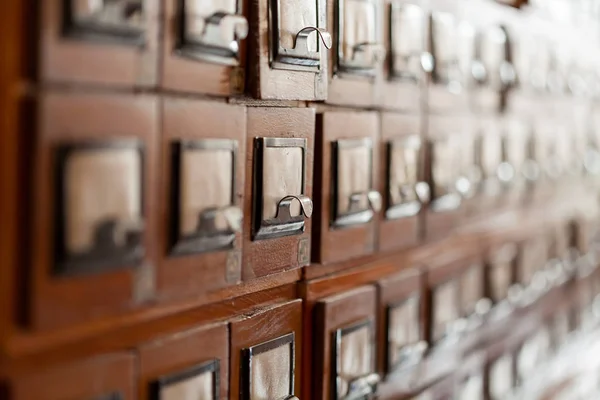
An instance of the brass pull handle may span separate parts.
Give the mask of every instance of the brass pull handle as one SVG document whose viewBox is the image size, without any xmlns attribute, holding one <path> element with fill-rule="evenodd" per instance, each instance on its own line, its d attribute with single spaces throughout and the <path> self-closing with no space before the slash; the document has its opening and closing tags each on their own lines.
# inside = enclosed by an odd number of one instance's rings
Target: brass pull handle
<svg viewBox="0 0 600 400">
<path fill-rule="evenodd" d="M 325 30 L 326 29 L 315 27 L 305 27 L 297 33 L 295 39 L 295 43 L 294 48 L 304 54 L 308 55 L 309 52 L 308 47 L 308 37 L 312 32 L 316 32 L 318 36 L 321 40 L 323 44 L 327 49 L 331 49 L 332 45 L 332 39 L 330 33 Z"/>
</svg>

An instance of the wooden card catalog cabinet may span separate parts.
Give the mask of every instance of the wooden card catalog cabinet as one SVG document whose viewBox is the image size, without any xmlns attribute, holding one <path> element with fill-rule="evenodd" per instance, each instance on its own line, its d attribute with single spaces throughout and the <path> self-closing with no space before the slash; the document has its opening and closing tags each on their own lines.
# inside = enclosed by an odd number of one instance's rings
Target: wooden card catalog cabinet
<svg viewBox="0 0 600 400">
<path fill-rule="evenodd" d="M 379 376 L 376 372 L 375 361 L 376 355 L 375 336 L 375 322 L 374 318 L 376 297 L 375 287 L 362 287 L 357 289 L 321 300 L 317 304 L 315 319 L 315 352 L 313 386 L 313 399 L 343 399 L 372 398 L 376 392 Z"/>
<path fill-rule="evenodd" d="M 490 362 L 487 368 L 487 384 L 488 398 L 491 400 L 500 400 L 505 399 L 512 389 L 514 385 L 514 360 L 512 354 L 508 353 L 502 355 Z"/>
<path fill-rule="evenodd" d="M 457 20 L 456 16 L 448 12 L 433 11 L 430 20 L 430 35 L 429 39 L 431 52 L 433 59 L 433 68 L 431 72 L 431 81 L 428 98 L 431 111 L 467 110 L 468 106 L 466 92 L 466 85 L 471 76 L 470 71 L 470 65 L 474 55 L 475 33 L 471 26 L 466 23 L 462 23 Z"/>
<path fill-rule="evenodd" d="M 121 312 L 154 297 L 153 279 L 156 257 L 154 238 L 156 206 L 154 196 L 156 185 L 157 103 L 152 96 L 55 94 L 46 92 L 40 98 L 39 130 L 36 150 L 35 195 L 40 201 L 34 203 L 33 243 L 38 251 L 33 255 L 30 285 L 31 295 L 30 323 L 37 328 L 48 328 Z"/>
<path fill-rule="evenodd" d="M 419 242 L 419 214 L 424 205 L 429 201 L 429 186 L 424 180 L 424 168 L 423 151 L 425 147 L 420 136 L 420 117 L 386 113 L 382 117 L 382 153 L 386 157 L 381 157 L 382 171 L 386 171 L 384 204 L 385 216 L 380 225 L 380 249 L 384 251 L 412 246 Z"/>
<path fill-rule="evenodd" d="M 252 38 L 253 42 L 248 65 L 249 72 L 253 78 L 249 81 L 251 85 L 250 90 L 255 97 L 262 99 L 310 100 L 325 100 L 327 96 L 329 61 L 329 50 L 332 46 L 332 38 L 329 30 L 332 25 L 326 24 L 326 0 L 305 1 L 295 0 L 262 0 L 253 2 L 253 25 L 257 30 Z"/>
<path fill-rule="evenodd" d="M 431 72 L 433 61 L 431 55 L 426 51 L 427 15 L 421 5 L 395 0 L 388 0 L 389 4 L 386 8 L 388 29 L 386 39 L 389 57 L 385 66 L 387 73 L 387 80 L 382 83 L 382 96 L 381 101 L 384 106 L 395 109 L 418 111 L 420 107 L 421 88 L 426 76 L 425 72 Z"/>
<path fill-rule="evenodd" d="M 313 109 L 263 108 L 249 108 L 248 113 L 248 121 L 246 179 L 246 194 L 244 210 L 244 231 L 243 280 L 250 279 L 306 265 L 310 262 L 310 247 L 311 219 L 313 211 L 312 192 L 312 177 L 315 115 Z"/>
<path fill-rule="evenodd" d="M 423 298 L 424 280 L 420 271 L 409 271 L 383 280 L 378 283 L 378 313 L 380 330 L 378 343 L 380 347 L 378 361 L 379 369 L 383 371 L 388 375 L 397 372 L 407 372 L 421 361 L 427 348 L 426 336 L 424 329 L 424 303 Z"/>
<path fill-rule="evenodd" d="M 329 26 L 335 27 L 335 31 L 332 66 L 333 81 L 331 80 L 327 102 L 335 104 L 366 106 L 373 105 L 377 102 L 376 91 L 377 78 L 381 76 L 383 63 L 386 56 L 386 51 L 383 41 L 382 21 L 383 15 L 383 0 L 340 0 L 336 2 L 329 0 Z"/>
<path fill-rule="evenodd" d="M 301 382 L 302 348 L 302 301 L 299 299 L 280 305 L 273 306 L 250 317 L 231 322 L 231 360 L 230 399 L 235 400 L 250 400 L 275 399 L 298 400 Z"/>
<path fill-rule="evenodd" d="M 112 353 L 93 357 L 89 359 L 79 360 L 61 365 L 45 365 L 43 368 L 22 373 L 9 380 L 7 385 L 11 400 L 28 400 L 33 399 L 56 400 L 72 399 L 109 400 L 134 400 L 138 399 L 135 383 L 136 359 L 131 353 Z"/>
<path fill-rule="evenodd" d="M 139 388 L 140 398 L 159 400 L 217 400 L 228 397 L 229 359 L 229 331 L 226 323 L 199 327 L 162 338 L 154 342 L 144 344 L 138 348 L 140 367 L 139 373 L 140 379 Z"/>
<path fill-rule="evenodd" d="M 376 189 L 378 185 L 378 118 L 375 113 L 365 112 L 333 112 L 325 112 L 320 119 L 322 134 L 318 144 L 319 152 L 323 158 L 318 173 L 322 188 L 332 188 L 323 190 L 319 210 L 321 223 L 317 246 L 317 261 L 323 264 L 338 262 L 372 253 L 375 249 L 376 223 L 381 206 L 381 195 Z M 356 245 L 348 246 L 348 242 Z"/>
<path fill-rule="evenodd" d="M 489 256 L 486 272 L 486 284 L 488 296 L 495 305 L 507 299 L 509 289 L 514 282 L 515 265 L 517 254 L 517 246 L 511 243 L 507 243 L 492 250 Z"/>
<path fill-rule="evenodd" d="M 508 60 L 510 50 L 508 38 L 508 34 L 505 28 L 500 26 L 495 26 L 485 29 L 479 36 L 478 60 L 474 63 L 472 72 L 475 79 L 479 85 L 476 107 L 482 111 L 487 112 L 498 112 L 502 110 L 505 99 L 506 92 L 516 80 L 516 75 L 514 67 Z"/>
<path fill-rule="evenodd" d="M 41 3 L 41 24 L 40 31 L 41 47 L 39 77 L 42 81 L 66 83 L 89 83 L 120 86 L 151 86 L 156 83 L 158 64 L 158 0 L 50 0 Z"/>
<path fill-rule="evenodd" d="M 246 109 L 242 107 L 220 103 L 166 98 L 163 102 L 162 169 L 164 178 L 162 189 L 162 259 L 157 276 L 157 287 L 160 297 L 164 299 L 201 293 L 237 283 L 241 280 L 241 240 L 245 157 Z"/>
<path fill-rule="evenodd" d="M 223 96 L 241 94 L 244 89 L 243 56 L 245 52 L 245 40 L 248 34 L 248 21 L 242 13 L 242 2 L 238 0 L 162 0 L 164 4 L 163 24 L 165 40 L 162 53 L 163 58 L 161 84 L 163 88 L 189 92 L 197 92 Z"/>
</svg>

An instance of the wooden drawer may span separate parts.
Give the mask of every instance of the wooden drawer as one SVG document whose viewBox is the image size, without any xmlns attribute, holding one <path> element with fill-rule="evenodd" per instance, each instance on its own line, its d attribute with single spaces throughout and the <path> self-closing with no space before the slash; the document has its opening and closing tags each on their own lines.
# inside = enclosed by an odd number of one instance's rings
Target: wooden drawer
<svg viewBox="0 0 600 400">
<path fill-rule="evenodd" d="M 379 123 L 376 113 L 360 112 L 330 111 L 318 117 L 319 140 L 316 147 L 316 152 L 321 158 L 315 173 L 316 180 L 322 189 L 320 198 L 316 199 L 315 209 L 318 214 L 319 229 L 315 230 L 313 255 L 314 261 L 324 264 L 330 264 L 345 261 L 375 252 L 377 248 L 376 233 L 381 205 L 381 195 L 377 190 L 379 183 L 379 153 Z"/>
<path fill-rule="evenodd" d="M 291 396 L 301 397 L 300 392 L 302 376 L 301 372 L 302 358 L 302 301 L 299 299 L 260 310 L 250 316 L 240 318 L 231 322 L 230 327 L 231 336 L 230 343 L 231 360 L 230 399 L 254 400 L 268 398 L 287 398 Z"/>
<path fill-rule="evenodd" d="M 474 154 L 475 158 L 471 175 L 472 176 L 474 196 L 470 202 L 469 213 L 474 214 L 484 214 L 492 212 L 501 205 L 504 197 L 503 195 L 509 181 L 514 173 L 507 164 L 503 164 L 502 131 L 503 128 L 501 119 L 494 117 L 486 117 L 478 121 L 478 133 L 475 139 L 475 150 Z"/>
<path fill-rule="evenodd" d="M 384 215 L 380 224 L 379 235 L 379 247 L 381 251 L 397 250 L 417 245 L 421 241 L 420 232 L 423 207 L 429 200 L 429 187 L 425 180 L 425 166 L 424 151 L 425 147 L 421 135 L 421 123 L 419 115 L 407 115 L 384 113 L 382 117 L 382 140 L 380 148 L 381 160 L 380 176 L 385 177 L 382 181 L 380 192 L 382 193 Z"/>
<path fill-rule="evenodd" d="M 316 305 L 315 314 L 315 331 L 314 341 L 315 349 L 313 363 L 312 392 L 312 399 L 341 399 L 361 392 L 366 396 L 375 393 L 379 377 L 376 373 L 376 347 L 375 343 L 376 325 L 375 313 L 376 309 L 376 289 L 371 286 L 366 286 L 320 300 Z"/>
<path fill-rule="evenodd" d="M 424 277 L 420 270 L 417 269 L 401 273 L 395 276 L 378 281 L 378 310 L 377 314 L 379 327 L 378 334 L 378 371 L 382 374 L 389 375 L 393 373 L 399 373 L 408 372 L 419 364 L 427 348 L 427 337 L 425 327 L 426 295 L 425 297 Z M 389 378 L 395 381 L 403 378 L 395 375 Z"/>
<path fill-rule="evenodd" d="M 446 345 L 451 343 L 467 330 L 472 328 L 470 318 L 476 316 L 476 306 L 478 301 L 484 297 L 484 270 L 482 260 L 477 256 L 473 256 L 457 254 L 434 262 L 427 273 L 427 280 L 430 298 L 429 305 L 429 343 L 434 346 L 451 350 Z M 464 323 L 456 324 L 461 318 Z"/>
<path fill-rule="evenodd" d="M 426 51 L 428 26 L 428 8 L 425 1 L 384 0 L 384 14 L 383 25 L 385 33 L 384 42 L 387 52 L 387 58 L 383 64 L 383 76 L 376 83 L 379 94 L 376 99 L 381 106 L 387 109 L 401 110 L 416 114 L 422 109 L 424 94 L 427 82 L 427 71 L 430 66 L 431 59 Z M 354 95 L 352 101 L 357 101 L 358 96 Z"/>
<path fill-rule="evenodd" d="M 39 96 L 39 127 L 35 150 L 36 164 L 34 182 L 33 228 L 32 243 L 35 249 L 31 258 L 29 322 L 36 328 L 49 328 L 115 314 L 133 308 L 154 297 L 153 277 L 156 265 L 155 217 L 158 213 L 156 205 L 158 109 L 156 99 L 146 95 L 104 95 L 46 92 Z"/>
<path fill-rule="evenodd" d="M 128 353 L 113 353 L 61 365 L 45 366 L 37 370 L 16 376 L 9 383 L 10 400 L 53 400 L 76 399 L 107 400 L 133 400 L 138 399 L 135 386 L 135 357 Z"/>
<path fill-rule="evenodd" d="M 379 103 L 379 82 L 382 78 L 386 49 L 384 45 L 383 19 L 384 5 L 383 0 L 341 0 L 337 2 L 333 0 L 327 0 L 328 26 L 335 27 L 332 53 L 329 92 L 326 100 L 328 103 L 366 107 Z"/>
<path fill-rule="evenodd" d="M 103 85 L 138 87 L 147 87 L 156 85 L 158 69 L 159 0 L 140 0 L 132 2 L 121 1 L 108 3 L 71 0 L 48 0 L 40 3 L 41 13 L 39 69 L 40 79 L 45 82 L 62 83 L 83 83 Z"/>
<path fill-rule="evenodd" d="M 139 390 L 141 399 L 167 400 L 177 400 L 198 399 L 215 400 L 228 398 L 229 388 L 229 329 L 226 323 L 204 326 L 174 334 L 151 343 L 140 346 L 138 350 L 140 367 L 139 372 L 140 377 Z"/>
<path fill-rule="evenodd" d="M 246 108 L 223 103 L 176 99 L 163 99 L 162 165 L 161 232 L 161 261 L 157 276 L 157 287 L 160 297 L 166 300 L 182 296 L 195 295 L 237 283 L 241 280 L 242 219 L 243 215 L 246 151 Z"/>
<path fill-rule="evenodd" d="M 468 175 L 468 169 L 471 164 L 474 145 L 472 130 L 472 121 L 466 117 L 451 117 L 429 116 L 429 124 L 427 158 L 427 176 L 431 192 L 431 196 L 426 215 L 426 239 L 431 240 L 445 236 L 457 226 L 465 211 L 462 206 L 463 198 L 468 197 L 472 194 L 472 183 Z"/>
<path fill-rule="evenodd" d="M 516 245 L 512 243 L 505 243 L 490 250 L 488 254 L 487 262 L 485 270 L 485 289 L 486 297 L 490 299 L 493 304 L 498 304 L 507 299 L 509 289 L 515 282 L 515 278 L 517 254 L 518 249 Z"/>
<path fill-rule="evenodd" d="M 333 25 L 326 23 L 326 0 L 321 0 L 308 2 L 299 0 L 259 0 L 251 3 L 251 27 L 254 32 L 249 41 L 248 78 L 249 89 L 254 97 L 262 99 L 305 100 L 325 100 L 327 96 L 329 61 L 329 53 L 332 43 L 330 30 Z"/>
<path fill-rule="evenodd" d="M 248 113 L 248 129 L 246 149 L 246 166 L 243 235 L 243 281 L 307 265 L 310 261 L 311 232 L 313 208 L 312 189 L 315 115 L 313 109 L 263 108 L 249 108 Z"/>
<path fill-rule="evenodd" d="M 468 22 L 461 20 L 457 4 L 438 2 L 432 10 L 430 21 L 429 50 L 434 61 L 431 71 L 428 88 L 428 109 L 434 113 L 441 113 L 464 112 L 469 109 L 470 93 L 473 83 L 470 67 L 475 53 L 475 27 Z"/>
<path fill-rule="evenodd" d="M 162 16 L 164 42 L 162 46 L 161 80 L 159 85 L 165 89 L 186 92 L 202 93 L 223 96 L 243 94 L 245 77 L 244 73 L 246 50 L 246 39 L 249 29 L 246 10 L 241 0 L 204 0 L 200 1 L 182 0 L 161 0 L 164 8 Z"/>
</svg>

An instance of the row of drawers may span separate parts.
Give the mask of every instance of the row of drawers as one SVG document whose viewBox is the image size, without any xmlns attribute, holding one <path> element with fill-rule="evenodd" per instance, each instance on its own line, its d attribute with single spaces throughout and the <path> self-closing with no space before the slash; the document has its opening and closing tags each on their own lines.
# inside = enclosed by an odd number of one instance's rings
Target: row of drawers
<svg viewBox="0 0 600 400">
<path fill-rule="evenodd" d="M 560 63 L 553 62 L 556 50 L 552 38 L 556 25 L 530 28 L 527 17 L 513 13 L 491 2 L 480 2 L 465 9 L 460 2 L 433 2 L 385 0 L 321 0 L 309 3 L 298 0 L 225 1 L 123 0 L 109 3 L 87 0 L 53 0 L 42 3 L 39 60 L 40 80 L 45 83 L 80 83 L 136 87 L 159 87 L 163 89 L 226 96 L 242 94 L 247 83 L 249 91 L 255 98 L 289 100 L 327 100 L 334 104 L 414 110 L 420 108 L 421 86 L 429 80 L 433 83 L 429 96 L 430 102 L 452 109 L 468 100 L 464 94 L 475 91 L 475 106 L 498 111 L 509 89 L 518 82 L 523 89 L 565 94 L 568 90 L 579 96 L 595 85 L 594 67 L 573 50 L 560 55 Z M 575 48 L 587 54 L 593 48 L 585 37 Z M 584 82 L 574 86 L 570 82 Z"/>
<path fill-rule="evenodd" d="M 515 206 L 530 198 L 548 199 L 554 186 L 568 181 L 572 190 L 593 194 L 586 185 L 590 175 L 580 175 L 580 187 L 567 172 L 554 178 L 541 174 L 536 182 L 525 179 L 522 165 L 537 163 L 537 159 L 516 161 L 502 157 L 502 141 L 495 140 L 495 168 L 488 167 L 477 185 L 468 179 L 468 171 L 457 164 L 460 147 L 448 145 L 447 136 L 461 130 L 455 126 L 456 118 L 433 118 L 429 145 L 424 145 L 418 117 L 353 111 L 316 111 L 310 108 L 247 108 L 224 103 L 178 99 L 157 100 L 153 96 L 86 94 L 47 92 L 38 97 L 36 144 L 31 154 L 34 167 L 31 246 L 32 280 L 32 325 L 43 328 L 76 321 L 89 314 L 102 314 L 156 300 L 168 300 L 206 292 L 314 263 L 317 276 L 321 265 L 339 265 L 373 253 L 404 249 L 428 239 L 446 236 L 467 212 L 489 211 L 502 204 Z M 497 172 L 503 165 L 516 171 L 514 179 L 502 181 Z M 78 304 L 73 304 L 71 295 L 87 293 Z M 460 190 L 465 181 L 476 189 Z M 110 287 L 110 300 L 103 294 Z M 313 186 L 324 189 L 314 193 Z"/>
<path fill-rule="evenodd" d="M 421 390 L 437 379 L 434 366 L 454 365 L 453 360 L 467 357 L 452 377 L 426 389 L 421 398 L 470 400 L 484 398 L 484 389 L 494 400 L 503 398 L 514 386 L 522 384 L 549 354 L 551 349 L 560 346 L 576 326 L 587 329 L 597 325 L 600 288 L 600 269 L 593 263 L 571 281 L 559 283 L 546 297 L 545 311 L 531 310 L 534 303 L 512 303 L 515 307 L 508 315 L 500 310 L 507 299 L 496 298 L 492 309 L 486 315 L 476 310 L 484 297 L 496 297 L 489 289 L 498 283 L 478 259 L 461 257 L 451 265 L 441 266 L 429 271 L 407 271 L 384 279 L 373 285 L 362 286 L 307 303 L 299 299 L 256 308 L 226 321 L 188 328 L 138 345 L 131 351 L 94 357 L 90 359 L 42 368 L 31 366 L 23 370 L 15 369 L 9 381 L 10 400 L 121 399 L 203 400 L 208 399 L 292 399 L 298 396 L 315 399 L 340 399 L 367 398 L 378 391 L 381 398 L 395 398 Z M 472 340 L 478 329 L 508 335 L 494 339 L 487 346 Z M 455 329 L 457 321 L 469 321 L 469 328 L 460 332 Z M 559 292 L 568 289 L 575 298 L 564 302 Z M 515 332 L 506 332 L 506 324 L 517 324 Z M 456 290 L 447 290 L 453 284 Z M 545 323 L 538 326 L 539 318 Z"/>
</svg>

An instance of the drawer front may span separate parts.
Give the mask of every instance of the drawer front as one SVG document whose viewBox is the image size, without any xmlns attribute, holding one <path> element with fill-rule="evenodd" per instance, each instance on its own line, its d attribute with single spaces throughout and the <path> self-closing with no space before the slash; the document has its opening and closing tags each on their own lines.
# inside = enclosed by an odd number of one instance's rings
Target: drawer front
<svg viewBox="0 0 600 400">
<path fill-rule="evenodd" d="M 223 96 L 243 94 L 245 77 L 244 73 L 247 36 L 249 32 L 249 23 L 243 9 L 243 3 L 239 0 L 162 0 L 164 9 L 161 20 L 164 25 L 164 45 L 161 53 L 162 61 L 160 86 L 166 89 L 188 92 L 204 93 Z"/>
<path fill-rule="evenodd" d="M 246 127 L 246 108 L 219 103 L 166 98 L 163 103 L 164 127 L 161 143 L 163 177 L 161 207 L 163 218 L 161 222 L 161 244 L 162 256 L 157 278 L 159 296 L 166 300 L 176 297 L 195 295 L 241 282 L 241 261 L 243 206 L 244 202 Z"/>
<path fill-rule="evenodd" d="M 230 399 L 254 400 L 269 398 L 289 398 L 293 396 L 300 397 L 302 353 L 302 301 L 298 299 L 260 311 L 256 314 L 248 318 L 232 321 L 230 325 L 231 333 L 231 364 Z"/>
<path fill-rule="evenodd" d="M 376 352 L 375 338 L 376 322 L 374 316 L 376 300 L 375 287 L 363 287 L 338 295 L 318 301 L 315 316 L 315 345 L 318 350 L 314 359 L 314 374 L 312 378 L 313 398 L 318 399 L 339 399 L 352 398 L 361 394 L 365 396 L 374 395 L 379 378 L 375 366 Z"/>
<path fill-rule="evenodd" d="M 84 0 L 52 0 L 41 3 L 41 30 L 40 79 L 46 82 L 67 83 L 83 83 L 127 87 L 146 87 L 154 85 L 157 80 L 158 64 L 159 0 L 114 1 L 108 2 Z"/>
<path fill-rule="evenodd" d="M 25 373 L 14 378 L 9 383 L 9 389 L 13 400 L 27 400 L 32 399 L 55 400 L 73 399 L 112 400 L 134 400 L 138 398 L 135 386 L 135 357 L 128 353 L 114 353 L 77 361 L 62 365 L 55 365 L 38 370 Z"/>
<path fill-rule="evenodd" d="M 153 342 L 144 344 L 138 348 L 140 368 L 140 398 L 160 400 L 216 400 L 228 397 L 229 381 L 229 331 L 226 323 L 195 328 L 172 335 Z"/>
<path fill-rule="evenodd" d="M 318 261 L 324 264 L 344 261 L 353 258 L 372 253 L 376 250 L 375 234 L 382 201 L 378 189 L 378 129 L 378 119 L 375 113 L 327 112 L 320 119 L 322 134 L 317 146 L 322 158 L 317 172 L 323 187 L 329 187 L 333 189 L 321 191 L 320 206 L 317 210 L 320 220 L 320 231 L 317 255 Z M 349 241 L 356 245 L 348 247 Z"/>
<path fill-rule="evenodd" d="M 315 119 L 314 110 L 308 109 L 250 108 L 248 112 L 248 131 L 246 149 L 246 167 L 243 242 L 243 280 L 251 279 L 307 265 L 310 261 L 311 235 L 313 207 L 312 187 Z"/>
<path fill-rule="evenodd" d="M 36 154 L 35 197 L 44 200 L 34 203 L 33 241 L 38 250 L 33 257 L 31 289 L 32 294 L 31 324 L 39 329 L 84 321 L 90 318 L 115 314 L 155 297 L 153 279 L 156 267 L 155 218 L 156 205 L 158 111 L 156 99 L 150 96 L 61 94 L 48 92 L 40 96 L 40 119 Z"/>
</svg>

